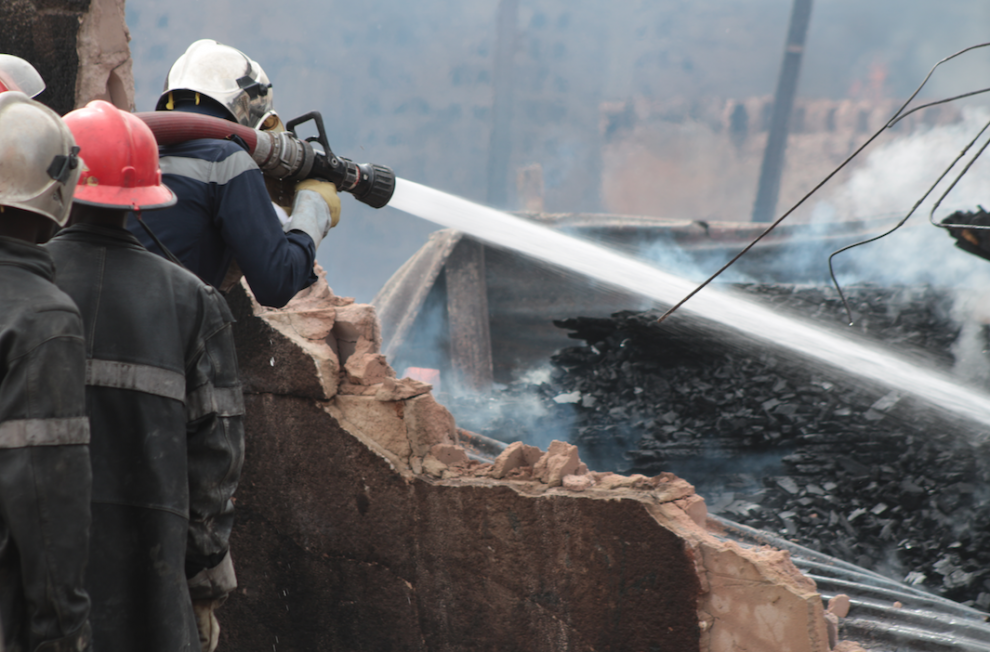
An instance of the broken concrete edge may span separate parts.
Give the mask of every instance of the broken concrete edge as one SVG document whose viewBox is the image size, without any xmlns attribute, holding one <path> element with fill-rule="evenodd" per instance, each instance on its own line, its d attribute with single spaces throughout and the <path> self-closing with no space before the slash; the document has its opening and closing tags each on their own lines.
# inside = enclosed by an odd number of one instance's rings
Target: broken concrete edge
<svg viewBox="0 0 990 652">
<path fill-rule="evenodd" d="M 130 35 L 125 18 L 125 0 L 92 0 L 88 12 L 81 16 L 77 40 L 79 67 L 76 79 L 75 100 L 76 109 L 94 100 L 105 100 L 126 111 L 133 111 L 135 107 L 135 95 L 131 55 L 129 45 Z"/>
<path fill-rule="evenodd" d="M 294 347 L 309 359 L 322 391 L 311 397 L 342 429 L 384 460 L 408 483 L 420 482 L 451 487 L 508 487 L 518 494 L 540 499 L 638 501 L 657 524 L 681 537 L 693 559 L 703 589 L 697 607 L 703 650 L 760 649 L 818 652 L 830 649 L 825 609 L 814 582 L 799 571 L 790 560 L 789 553 L 768 547 L 750 548 L 716 537 L 707 527 L 707 508 L 690 483 L 667 472 L 655 477 L 592 472 L 580 461 L 577 446 L 554 440 L 546 451 L 518 442 L 510 445 L 490 464 L 471 459 L 458 441 L 460 432 L 448 410 L 434 400 L 430 385 L 409 379 L 397 380 L 380 353 L 381 331 L 372 307 L 334 296 L 319 268 L 319 281 L 279 311 L 258 306 L 246 285 L 242 286 L 251 300 L 253 316 L 267 325 L 266 336 L 272 346 Z M 254 378 L 244 383 L 253 393 L 268 393 L 267 378 Z"/>
</svg>

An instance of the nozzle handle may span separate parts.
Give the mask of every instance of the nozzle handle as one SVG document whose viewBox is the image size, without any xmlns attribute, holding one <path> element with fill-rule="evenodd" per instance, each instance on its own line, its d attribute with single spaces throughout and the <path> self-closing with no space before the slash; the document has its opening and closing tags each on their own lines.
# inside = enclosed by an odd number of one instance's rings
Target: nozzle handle
<svg viewBox="0 0 990 652">
<path fill-rule="evenodd" d="M 319 136 L 307 138 L 306 142 L 318 142 L 324 150 L 324 154 L 316 153 L 312 166 L 307 175 L 308 178 L 318 178 L 333 182 L 339 190 L 349 192 L 359 201 L 375 208 L 380 208 L 388 204 L 394 192 L 395 184 L 395 174 L 390 168 L 375 164 L 357 164 L 350 160 L 335 155 L 329 145 L 321 113 L 313 111 L 291 120 L 285 126 L 297 139 L 296 127 L 311 120 L 316 123 Z"/>
</svg>

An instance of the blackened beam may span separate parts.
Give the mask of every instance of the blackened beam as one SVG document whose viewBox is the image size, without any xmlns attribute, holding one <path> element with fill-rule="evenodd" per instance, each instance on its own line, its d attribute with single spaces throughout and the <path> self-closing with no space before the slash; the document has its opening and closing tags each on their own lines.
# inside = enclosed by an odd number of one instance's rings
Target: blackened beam
<svg viewBox="0 0 990 652">
<path fill-rule="evenodd" d="M 752 215 L 752 222 L 769 222 L 773 219 L 778 200 L 791 115 L 798 82 L 799 74 L 812 7 L 812 0 L 794 0 L 785 52 L 776 90 L 768 138 L 763 158 L 757 195 Z"/>
<path fill-rule="evenodd" d="M 478 241 L 465 237 L 459 242 L 450 255 L 445 266 L 451 365 L 457 383 L 462 389 L 482 393 L 490 393 L 493 380 L 493 371 L 485 263 L 484 246 Z"/>
</svg>

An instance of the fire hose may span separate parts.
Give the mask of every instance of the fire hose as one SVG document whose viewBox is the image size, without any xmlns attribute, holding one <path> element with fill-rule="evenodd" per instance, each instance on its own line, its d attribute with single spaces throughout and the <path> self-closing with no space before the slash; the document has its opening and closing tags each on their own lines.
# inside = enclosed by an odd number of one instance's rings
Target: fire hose
<svg viewBox="0 0 990 652">
<path fill-rule="evenodd" d="M 389 203 L 395 189 L 395 174 L 389 167 L 368 163 L 357 163 L 334 154 L 329 146 L 321 114 L 317 112 L 308 113 L 286 123 L 286 131 L 278 132 L 258 130 L 215 117 L 183 112 L 145 112 L 135 114 L 150 127 L 159 145 L 170 145 L 201 138 L 230 139 L 237 137 L 246 145 L 251 156 L 265 175 L 279 180 L 296 181 L 312 178 L 333 182 L 339 191 L 350 192 L 358 201 L 379 209 Z M 295 127 L 311 120 L 316 123 L 319 136 L 302 139 L 296 134 Z M 318 143 L 322 151 L 313 146 Z"/>
</svg>

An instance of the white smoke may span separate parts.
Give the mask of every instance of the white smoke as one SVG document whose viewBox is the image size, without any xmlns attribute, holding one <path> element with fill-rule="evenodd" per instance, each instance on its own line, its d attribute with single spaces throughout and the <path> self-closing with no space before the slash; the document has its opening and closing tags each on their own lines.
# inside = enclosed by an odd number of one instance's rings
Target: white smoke
<svg viewBox="0 0 990 652">
<path fill-rule="evenodd" d="M 847 182 L 816 208 L 817 215 L 865 219 L 888 217 L 890 228 L 903 218 L 990 118 L 988 109 L 969 109 L 959 123 L 934 127 L 890 139 L 869 153 Z M 947 232 L 929 224 L 929 216 L 934 206 L 986 138 L 981 139 L 917 209 L 904 228 L 881 240 L 853 249 L 836 257 L 836 270 L 843 283 L 871 282 L 885 284 L 929 284 L 940 287 L 990 287 L 990 263 L 957 249 Z M 934 214 L 936 223 L 956 210 L 976 210 L 979 204 L 990 205 L 990 154 L 979 159 L 946 197 Z"/>
<path fill-rule="evenodd" d="M 937 126 L 890 139 L 869 153 L 865 160 L 838 194 L 835 203 L 840 214 L 863 216 L 885 215 L 894 212 L 905 214 L 988 121 L 990 117 L 990 111 L 981 108 L 965 110 L 962 121 L 954 124 Z M 976 204 L 990 201 L 990 161 L 979 160 L 947 197 L 938 214 L 944 215 L 959 207 L 972 209 Z M 936 199 L 948 189 L 949 183 L 956 175 L 951 173 L 919 208 L 919 215 L 928 215 Z M 968 154 L 974 154 L 979 142 Z M 954 170 L 962 172 L 961 163 Z"/>
<path fill-rule="evenodd" d="M 990 381 L 990 364 L 986 355 L 986 326 L 990 321 L 987 299 L 990 295 L 990 262 L 958 249 L 947 232 L 931 225 L 930 218 L 937 223 L 956 210 L 973 211 L 981 204 L 990 206 L 990 157 L 981 157 L 950 191 L 951 185 L 988 137 L 985 133 L 918 208 L 905 227 L 880 241 L 850 250 L 836 257 L 836 270 L 841 284 L 872 283 L 899 285 L 927 284 L 953 293 L 952 318 L 960 324 L 960 332 L 952 351 L 956 360 L 954 373 L 964 380 L 986 387 Z M 890 227 L 902 219 L 990 119 L 990 111 L 985 109 L 967 109 L 959 123 L 934 127 L 892 139 L 871 152 L 845 185 L 835 191 L 831 202 L 820 202 L 818 210 L 821 215 L 862 217 L 890 215 Z"/>
</svg>

